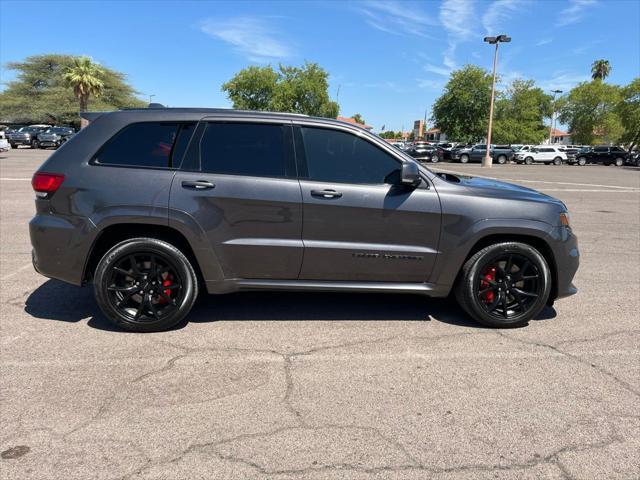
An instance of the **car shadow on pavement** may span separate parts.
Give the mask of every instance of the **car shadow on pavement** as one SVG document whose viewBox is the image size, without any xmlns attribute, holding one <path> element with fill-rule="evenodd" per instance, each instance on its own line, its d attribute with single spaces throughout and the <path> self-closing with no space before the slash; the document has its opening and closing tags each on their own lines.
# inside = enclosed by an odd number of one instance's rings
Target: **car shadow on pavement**
<svg viewBox="0 0 640 480">
<path fill-rule="evenodd" d="M 202 295 L 187 318 L 190 323 L 199 323 L 223 321 L 323 321 L 332 320 L 355 321 L 436 321 L 458 326 L 477 328 L 486 328 L 472 321 L 452 299 L 430 299 L 420 295 L 398 294 L 264 292 L 242 292 L 224 295 Z M 106 319 L 95 302 L 92 287 L 78 287 L 55 280 L 48 280 L 30 294 L 25 303 L 25 312 L 37 318 L 75 323 L 87 319 L 89 327 L 110 331 L 120 331 Z M 554 318 L 557 312 L 551 307 L 546 307 L 535 320 L 545 320 Z M 184 324 L 175 328 L 182 328 Z"/>
</svg>

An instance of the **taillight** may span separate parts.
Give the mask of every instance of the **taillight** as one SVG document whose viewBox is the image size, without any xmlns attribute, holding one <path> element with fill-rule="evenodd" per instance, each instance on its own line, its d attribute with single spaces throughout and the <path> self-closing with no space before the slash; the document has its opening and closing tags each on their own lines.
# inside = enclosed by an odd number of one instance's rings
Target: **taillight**
<svg viewBox="0 0 640 480">
<path fill-rule="evenodd" d="M 38 197 L 46 197 L 48 194 L 56 192 L 64 180 L 64 175 L 60 174 L 40 172 L 36 172 L 32 179 L 32 186 Z"/>
</svg>

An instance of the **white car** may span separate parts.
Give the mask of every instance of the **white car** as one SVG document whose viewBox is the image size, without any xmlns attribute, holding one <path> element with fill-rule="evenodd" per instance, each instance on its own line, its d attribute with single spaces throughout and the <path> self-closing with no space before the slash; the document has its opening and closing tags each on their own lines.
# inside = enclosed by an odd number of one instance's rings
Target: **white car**
<svg viewBox="0 0 640 480">
<path fill-rule="evenodd" d="M 5 152 L 11 149 L 11 147 L 8 141 L 5 137 L 5 135 L 4 131 L 0 131 L 0 153 Z"/>
<path fill-rule="evenodd" d="M 564 151 L 557 147 L 544 145 L 532 147 L 527 151 L 521 150 L 517 152 L 515 159 L 516 163 L 530 165 L 534 163 L 543 163 L 549 165 L 549 164 L 560 165 L 568 159 L 567 155 Z"/>
</svg>

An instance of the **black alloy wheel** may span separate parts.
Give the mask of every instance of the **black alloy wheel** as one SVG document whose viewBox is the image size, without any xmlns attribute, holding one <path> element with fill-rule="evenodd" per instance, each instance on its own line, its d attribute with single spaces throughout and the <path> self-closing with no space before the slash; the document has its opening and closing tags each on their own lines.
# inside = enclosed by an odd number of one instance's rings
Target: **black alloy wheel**
<svg viewBox="0 0 640 480">
<path fill-rule="evenodd" d="M 193 269 L 187 258 L 174 246 L 161 240 L 148 238 L 137 238 L 120 243 L 107 252 L 98 265 L 94 280 L 94 287 L 96 299 L 105 315 L 115 324 L 128 330 L 145 332 L 166 330 L 178 324 L 186 315 L 194 304 L 197 294 L 197 279 Z"/>
<path fill-rule="evenodd" d="M 466 262 L 463 268 L 461 278 L 456 288 L 456 295 L 462 308 L 478 322 L 491 327 L 514 327 L 524 325 L 538 314 L 545 306 L 551 290 L 551 277 L 549 268 L 543 256 L 534 248 L 529 245 L 515 242 L 507 242 L 487 247 L 479 251 Z"/>
</svg>

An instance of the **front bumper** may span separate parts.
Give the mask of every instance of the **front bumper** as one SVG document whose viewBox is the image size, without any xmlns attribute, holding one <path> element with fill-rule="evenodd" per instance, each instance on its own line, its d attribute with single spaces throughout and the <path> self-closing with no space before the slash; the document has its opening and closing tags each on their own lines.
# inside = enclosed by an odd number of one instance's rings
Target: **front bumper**
<svg viewBox="0 0 640 480">
<path fill-rule="evenodd" d="M 577 289 L 573 283 L 573 279 L 578 269 L 580 261 L 580 256 L 577 238 L 570 230 L 565 227 L 553 227 L 552 236 L 556 241 L 551 244 L 556 265 L 557 278 L 556 281 L 556 292 L 555 299 L 564 298 L 573 295 L 577 293 Z"/>
<path fill-rule="evenodd" d="M 39 145 L 42 147 L 56 147 L 60 146 L 60 140 L 52 140 L 47 139 L 43 140 L 39 140 Z"/>
<path fill-rule="evenodd" d="M 31 139 L 22 137 L 23 138 L 8 138 L 9 142 L 13 145 L 31 145 Z"/>
</svg>

